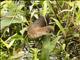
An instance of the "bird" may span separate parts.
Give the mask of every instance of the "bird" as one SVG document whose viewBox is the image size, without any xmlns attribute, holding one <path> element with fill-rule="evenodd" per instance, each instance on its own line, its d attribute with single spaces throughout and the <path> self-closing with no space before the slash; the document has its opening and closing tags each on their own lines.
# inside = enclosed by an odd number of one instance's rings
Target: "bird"
<svg viewBox="0 0 80 60">
<path fill-rule="evenodd" d="M 29 26 L 27 30 L 27 34 L 29 38 L 38 38 L 44 35 L 48 35 L 47 34 L 52 32 L 54 30 L 50 27 L 52 26 L 49 26 L 47 20 L 42 16 L 41 16 Z"/>
</svg>

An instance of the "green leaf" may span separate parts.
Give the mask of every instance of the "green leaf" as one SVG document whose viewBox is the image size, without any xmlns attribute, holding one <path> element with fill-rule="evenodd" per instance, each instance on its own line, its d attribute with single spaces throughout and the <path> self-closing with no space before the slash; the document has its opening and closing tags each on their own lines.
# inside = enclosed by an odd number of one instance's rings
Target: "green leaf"
<svg viewBox="0 0 80 60">
<path fill-rule="evenodd" d="M 46 36 L 43 40 L 43 46 L 41 52 L 42 50 L 40 60 L 49 60 L 49 56 L 50 54 L 54 49 L 56 45 L 56 44 L 61 37 L 62 36 L 58 36 L 54 38 L 54 36 L 52 41 L 49 40 L 51 39 L 50 36 Z"/>
<path fill-rule="evenodd" d="M 36 48 L 31 48 L 31 49 L 33 52 L 33 60 L 39 60 L 37 54 L 38 56 L 38 49 Z"/>
<path fill-rule="evenodd" d="M 50 38 L 47 36 L 45 36 L 42 41 L 43 41 L 43 44 L 41 52 L 40 60 L 49 60 L 49 50 L 50 42 Z"/>
<path fill-rule="evenodd" d="M 43 8 L 42 12 L 43 16 L 45 16 L 47 12 L 47 1 L 44 1 L 43 4 Z"/>
<path fill-rule="evenodd" d="M 23 40 L 23 37 L 21 35 L 15 34 L 10 37 L 5 41 L 3 41 L 0 37 L 1 42 L 8 48 L 10 48 L 13 44 L 15 40 Z"/>
<path fill-rule="evenodd" d="M 13 44 L 15 40 L 13 40 L 8 44 L 0 38 L 1 42 L 9 49 Z"/>
<path fill-rule="evenodd" d="M 80 1 L 74 1 L 72 2 L 67 2 L 70 6 L 74 7 L 74 5 L 78 6 L 80 10 Z"/>
<path fill-rule="evenodd" d="M 17 33 L 13 35 L 8 38 L 7 41 L 14 40 L 23 40 L 23 39 L 22 35 L 18 35 Z"/>
<path fill-rule="evenodd" d="M 19 32 L 23 35 L 26 30 L 27 32 L 27 28 L 29 27 L 25 27 Z"/>
<path fill-rule="evenodd" d="M 14 53 L 16 54 L 12 56 L 8 59 L 12 60 L 15 59 L 15 60 L 24 56 L 25 52 L 24 54 L 24 51 L 19 51 L 18 53 Z"/>
<path fill-rule="evenodd" d="M 64 29 L 61 24 L 58 20 L 51 17 L 51 19 L 55 21 L 55 22 L 58 26 L 66 38 L 66 34 Z"/>
<path fill-rule="evenodd" d="M 21 23 L 26 22 L 26 20 L 22 15 L 19 19 L 19 17 L 17 18 L 1 18 L 1 22 L 0 20 L 1 24 L 1 29 L 5 28 L 5 27 L 10 25 L 14 23 Z"/>
<path fill-rule="evenodd" d="M 13 40 L 8 44 L 7 48 L 10 48 L 13 44 L 15 40 Z"/>
<path fill-rule="evenodd" d="M 17 7 L 19 11 L 20 10 L 24 7 L 24 6 L 25 5 L 20 5 Z"/>
<path fill-rule="evenodd" d="M 75 2 L 73 2 L 67 1 L 69 2 L 65 2 L 67 3 L 71 6 L 73 7 Z"/>
<path fill-rule="evenodd" d="M 80 10 L 77 14 L 76 12 L 77 17 L 76 15 L 76 20 L 75 24 L 78 25 L 80 25 Z"/>
<path fill-rule="evenodd" d="M 53 51 L 56 45 L 56 44 L 61 37 L 62 36 L 58 36 L 54 38 L 53 36 L 53 39 L 50 44 L 49 50 L 51 50 L 49 52 Z"/>
<path fill-rule="evenodd" d="M 37 11 L 38 10 L 33 10 L 33 12 L 31 12 L 31 19 Z"/>
</svg>

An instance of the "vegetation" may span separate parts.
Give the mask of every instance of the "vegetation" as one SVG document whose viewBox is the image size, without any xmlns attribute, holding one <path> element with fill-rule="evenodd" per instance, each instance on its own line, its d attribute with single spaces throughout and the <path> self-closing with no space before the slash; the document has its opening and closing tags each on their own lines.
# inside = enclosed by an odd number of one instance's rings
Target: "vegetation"
<svg viewBox="0 0 80 60">
<path fill-rule="evenodd" d="M 1 21 L 0 27 L 0 59 L 3 60 L 79 60 L 80 58 L 80 1 L 76 0 L 75 1 L 65 0 L 67 1 L 62 0 L 58 1 L 56 0 L 52 1 L 48 0 L 34 0 L 36 1 L 30 0 L 27 1 L 23 0 L 5 0 L 0 2 L 0 12 L 1 10 L 0 19 L 0 23 Z M 52 29 L 53 27 L 53 32 L 44 36 L 42 36 L 38 38 L 33 39 L 29 38 L 27 34 L 29 25 L 33 23 L 39 16 L 40 15 L 41 15 L 45 17 L 45 18 L 50 17 L 48 18 L 49 24 L 50 25 Z M 36 28 L 35 26 L 34 28 Z"/>
</svg>

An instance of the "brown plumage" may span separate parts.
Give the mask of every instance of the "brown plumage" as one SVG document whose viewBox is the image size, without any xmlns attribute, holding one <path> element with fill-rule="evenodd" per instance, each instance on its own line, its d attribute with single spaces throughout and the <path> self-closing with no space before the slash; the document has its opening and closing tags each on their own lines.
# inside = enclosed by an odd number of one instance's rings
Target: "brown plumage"
<svg viewBox="0 0 80 60">
<path fill-rule="evenodd" d="M 37 20 L 29 26 L 29 27 L 27 31 L 28 37 L 31 38 L 36 38 L 40 37 L 44 35 L 46 35 L 52 31 L 54 30 L 49 26 L 48 26 L 46 21 L 43 16 L 40 16 L 38 20 Z"/>
</svg>

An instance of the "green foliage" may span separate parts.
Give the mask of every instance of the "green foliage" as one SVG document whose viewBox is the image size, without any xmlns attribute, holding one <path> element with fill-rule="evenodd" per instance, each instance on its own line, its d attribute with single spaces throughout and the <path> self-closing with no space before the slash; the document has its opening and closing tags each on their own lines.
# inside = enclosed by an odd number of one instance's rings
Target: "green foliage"
<svg viewBox="0 0 80 60">
<path fill-rule="evenodd" d="M 41 55 L 40 60 L 50 60 L 49 57 L 50 53 L 55 49 L 56 44 L 60 38 L 60 36 L 56 37 L 57 38 L 53 37 L 52 36 L 52 41 L 50 41 L 51 39 L 49 36 L 47 37 L 45 37 L 43 41 L 43 43 Z"/>
<path fill-rule="evenodd" d="M 1 10 L 0 19 L 0 23 L 1 21 L 0 27 L 1 25 L 0 32 L 0 59 L 5 60 L 37 60 L 79 60 L 80 58 L 80 1 L 67 1 L 63 0 L 57 1 L 58 0 L 52 1 L 48 0 L 38 1 L 28 0 L 30 1 L 21 0 L 23 1 L 11 0 L 9 1 L 7 0 L 0 2 L 0 12 Z M 50 21 L 49 26 L 50 24 L 53 29 L 54 27 L 54 31 L 51 33 L 45 36 L 40 37 L 35 39 L 32 39 L 28 38 L 27 33 L 28 32 L 26 32 L 29 25 L 35 21 L 38 17 L 38 15 L 42 15 L 46 18 L 50 17 L 49 18 Z M 47 15 L 48 17 L 46 17 Z"/>
<path fill-rule="evenodd" d="M 1 21 L 1 29 L 5 28 L 7 26 L 11 25 L 13 23 L 21 23 L 26 22 L 26 19 L 23 14 L 23 11 L 21 10 L 24 6 L 25 5 L 21 2 L 20 4 L 16 3 L 16 0 L 15 2 L 9 1 L 4 1 L 2 2 L 1 3 L 1 8 L 2 6 L 1 13 L 1 18 L 2 16 Z"/>
</svg>

